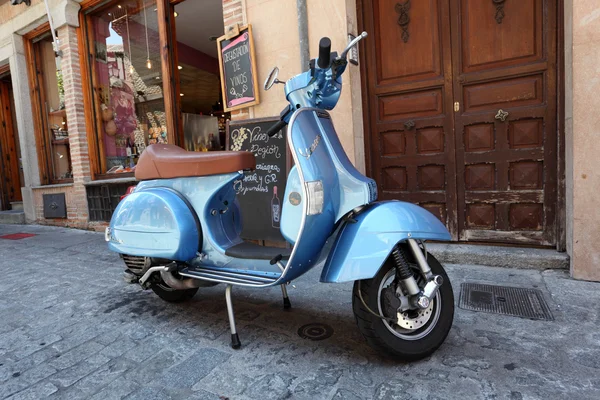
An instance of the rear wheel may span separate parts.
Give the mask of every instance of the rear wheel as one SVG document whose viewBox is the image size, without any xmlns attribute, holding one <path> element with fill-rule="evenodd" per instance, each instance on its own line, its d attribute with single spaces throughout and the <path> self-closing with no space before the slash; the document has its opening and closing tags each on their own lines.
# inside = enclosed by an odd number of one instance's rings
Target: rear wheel
<svg viewBox="0 0 600 400">
<path fill-rule="evenodd" d="M 454 312 L 454 298 L 450 281 L 442 265 L 432 256 L 428 253 L 427 260 L 434 275 L 440 275 L 444 281 L 437 294 L 426 309 L 414 309 L 391 313 L 386 308 L 385 295 L 389 296 L 389 291 L 394 290 L 395 266 L 393 260 L 389 259 L 373 279 L 355 281 L 353 295 L 353 309 L 359 329 L 370 345 L 385 355 L 395 358 L 409 361 L 421 359 L 433 353 L 444 341 L 448 334 L 452 324 Z M 409 259 L 410 265 L 418 285 L 422 290 L 426 282 L 419 268 L 413 261 Z M 362 299 L 370 310 L 376 313 L 393 319 L 393 321 L 380 318 L 369 311 L 364 305 Z"/>
<path fill-rule="evenodd" d="M 193 298 L 197 292 L 199 288 L 194 288 L 181 290 L 177 290 L 170 287 L 163 282 L 159 283 L 153 283 L 151 286 L 152 291 L 156 294 L 163 300 L 172 303 L 179 303 L 187 301 Z"/>
</svg>

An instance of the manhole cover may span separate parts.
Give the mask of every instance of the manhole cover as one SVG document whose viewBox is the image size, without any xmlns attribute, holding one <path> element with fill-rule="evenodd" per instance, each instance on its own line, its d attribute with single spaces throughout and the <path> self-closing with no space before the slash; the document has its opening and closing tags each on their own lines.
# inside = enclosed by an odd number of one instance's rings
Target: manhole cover
<svg viewBox="0 0 600 400">
<path fill-rule="evenodd" d="M 333 335 L 333 328 L 328 325 L 320 323 L 313 323 L 302 326 L 298 329 L 298 334 L 301 338 L 316 341 L 327 339 Z"/>
<path fill-rule="evenodd" d="M 526 318 L 540 320 L 552 321 L 554 319 L 541 291 L 537 289 L 522 288 L 503 286 L 499 286 L 471 283 L 463 283 L 461 287 L 459 307 L 466 310 L 479 311 Z"/>
</svg>

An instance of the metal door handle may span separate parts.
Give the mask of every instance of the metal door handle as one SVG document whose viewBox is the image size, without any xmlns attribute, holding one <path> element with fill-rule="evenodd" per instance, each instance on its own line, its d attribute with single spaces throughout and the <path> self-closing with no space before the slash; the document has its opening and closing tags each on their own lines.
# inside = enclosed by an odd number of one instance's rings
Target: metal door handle
<svg viewBox="0 0 600 400">
<path fill-rule="evenodd" d="M 405 130 L 410 130 L 415 127 L 415 124 L 413 120 L 410 120 L 404 123 Z"/>
<path fill-rule="evenodd" d="M 509 113 L 501 109 L 500 108 L 495 116 L 495 119 L 499 120 L 503 122 L 504 122 L 509 115 Z"/>
</svg>

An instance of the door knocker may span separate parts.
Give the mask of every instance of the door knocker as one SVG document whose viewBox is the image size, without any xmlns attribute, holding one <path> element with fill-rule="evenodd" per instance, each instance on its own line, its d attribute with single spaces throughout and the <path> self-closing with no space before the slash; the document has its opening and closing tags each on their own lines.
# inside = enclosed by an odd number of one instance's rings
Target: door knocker
<svg viewBox="0 0 600 400">
<path fill-rule="evenodd" d="M 503 122 L 504 122 L 509 115 L 509 113 L 501 109 L 500 108 L 495 116 L 495 119 L 499 120 Z"/>
</svg>

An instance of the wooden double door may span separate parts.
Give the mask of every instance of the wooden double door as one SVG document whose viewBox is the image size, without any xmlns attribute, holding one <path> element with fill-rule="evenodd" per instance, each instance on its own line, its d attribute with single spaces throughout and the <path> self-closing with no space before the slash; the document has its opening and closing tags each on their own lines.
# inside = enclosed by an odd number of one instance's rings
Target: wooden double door
<svg viewBox="0 0 600 400">
<path fill-rule="evenodd" d="M 556 102 L 557 0 L 359 0 L 361 25 L 369 34 L 362 53 L 365 117 L 368 172 L 377 182 L 381 199 L 397 199 L 418 203 L 440 218 L 448 226 L 454 240 L 549 245 L 556 245 L 557 169 L 557 115 Z"/>
<path fill-rule="evenodd" d="M 13 112 L 11 99 L 12 95 L 10 84 L 6 82 L 7 78 L 3 78 L 0 73 L 0 210 L 9 210 L 12 202 L 22 201 L 17 144 L 13 122 Z"/>
</svg>

